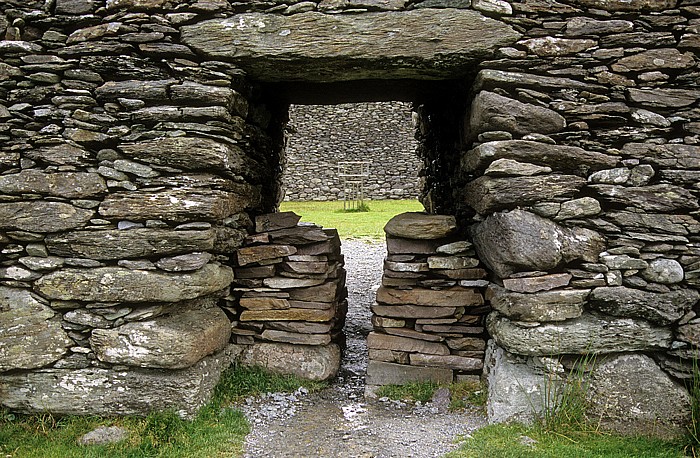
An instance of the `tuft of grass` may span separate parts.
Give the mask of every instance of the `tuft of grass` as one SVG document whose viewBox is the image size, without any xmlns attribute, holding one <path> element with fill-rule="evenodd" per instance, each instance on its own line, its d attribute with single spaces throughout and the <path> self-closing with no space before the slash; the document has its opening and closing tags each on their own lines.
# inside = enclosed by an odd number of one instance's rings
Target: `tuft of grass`
<svg viewBox="0 0 700 458">
<path fill-rule="evenodd" d="M 486 403 L 487 392 L 484 384 L 466 381 L 449 384 L 440 384 L 430 381 L 424 382 L 413 382 L 402 385 L 389 385 L 381 386 L 377 391 L 377 395 L 381 397 L 386 397 L 390 399 L 414 402 L 427 402 L 431 401 L 435 393 L 439 388 L 444 387 L 448 388 L 451 394 L 450 411 L 458 411 L 463 409 L 470 405 L 480 407 L 484 407 Z"/>
<path fill-rule="evenodd" d="M 360 202 L 360 203 L 350 208 L 344 208 L 340 210 L 337 210 L 337 212 L 352 213 L 356 213 L 369 212 L 371 211 L 369 205 L 364 202 Z"/>
<path fill-rule="evenodd" d="M 693 457 L 700 456 L 700 369 L 698 365 L 698 355 L 696 354 L 692 359 L 692 377 L 687 384 L 690 396 L 691 421 L 687 428 L 688 429 L 687 440 L 687 448 Z"/>
<path fill-rule="evenodd" d="M 316 201 L 302 202 L 281 202 L 280 211 L 293 211 L 302 216 L 303 221 L 315 223 L 327 228 L 337 228 L 342 239 L 360 239 L 383 240 L 385 236 L 383 229 L 388 220 L 400 213 L 424 211 L 422 204 L 416 200 L 383 200 L 379 201 L 371 201 L 371 212 L 351 212 L 343 211 L 343 201 L 330 201 L 320 202 Z"/>
<path fill-rule="evenodd" d="M 469 436 L 461 439 L 462 443 L 459 449 L 446 455 L 446 458 L 613 458 L 680 458 L 685 456 L 682 444 L 643 437 L 627 437 L 590 431 L 571 432 L 565 435 L 535 427 L 529 427 L 518 424 L 495 424 L 478 429 Z"/>
<path fill-rule="evenodd" d="M 109 418 L 72 416 L 56 417 L 48 413 L 28 415 L 15 414 L 0 409 L 0 456 L 11 458 L 101 458 L 107 456 L 111 458 L 191 458 L 237 457 L 242 455 L 244 440 L 249 431 L 249 426 L 243 414 L 232 406 L 233 402 L 246 396 L 272 391 L 293 391 L 302 385 L 313 392 L 325 387 L 325 383 L 308 381 L 296 377 L 273 375 L 259 368 L 234 367 L 224 372 L 210 403 L 203 407 L 193 421 L 183 420 L 173 412 L 155 412 L 145 417 L 131 417 Z M 79 446 L 76 439 L 100 426 L 120 426 L 129 430 L 129 438 L 119 443 L 106 446 Z"/>
</svg>

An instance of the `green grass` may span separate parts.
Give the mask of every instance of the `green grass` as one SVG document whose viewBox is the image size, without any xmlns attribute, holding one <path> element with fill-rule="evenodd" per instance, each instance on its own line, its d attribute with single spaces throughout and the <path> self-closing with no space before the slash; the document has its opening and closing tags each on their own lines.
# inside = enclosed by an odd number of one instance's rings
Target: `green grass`
<svg viewBox="0 0 700 458">
<path fill-rule="evenodd" d="M 377 391 L 378 397 L 388 397 L 388 399 L 416 402 L 427 402 L 431 400 L 436 390 L 444 386 L 450 390 L 451 395 L 450 410 L 454 411 L 463 409 L 470 405 L 481 407 L 485 406 L 486 402 L 486 388 L 484 384 L 471 382 L 460 382 L 444 385 L 429 381 L 424 382 L 413 382 L 401 385 L 385 385 L 380 387 Z"/>
<path fill-rule="evenodd" d="M 416 200 L 383 200 L 379 201 L 370 201 L 366 202 L 369 208 L 368 212 L 343 212 L 343 201 L 311 202 L 283 202 L 280 206 L 280 211 L 293 211 L 302 216 L 302 221 L 315 223 L 327 228 L 334 228 L 338 230 L 342 239 L 351 239 L 364 238 L 376 240 L 380 240 L 384 238 L 383 228 L 387 221 L 397 214 L 413 211 L 423 211 L 423 205 Z"/>
<path fill-rule="evenodd" d="M 510 425 L 497 424 L 484 427 L 472 433 L 470 437 L 464 439 L 459 449 L 445 456 L 449 458 L 480 458 L 484 457 L 495 458 L 678 458 L 685 457 L 683 444 L 679 443 L 639 437 L 625 437 L 588 431 L 573 431 L 566 434 L 549 431 L 536 427 L 528 427 L 516 424 Z M 537 441 L 530 446 L 523 443 L 523 436 Z"/>
<path fill-rule="evenodd" d="M 245 396 L 267 392 L 294 391 L 301 385 L 313 392 L 326 386 L 320 382 L 312 382 L 289 376 L 272 375 L 259 368 L 238 367 L 225 371 L 216 389 L 212 401 L 202 409 L 193 421 L 183 420 L 173 413 L 154 413 L 145 418 L 136 417 L 108 418 L 67 416 L 58 418 L 48 414 L 16 415 L 0 410 L 0 458 L 137 458 L 156 457 L 171 458 L 188 457 L 202 458 L 237 457 L 242 454 L 242 448 L 249 426 L 243 414 L 231 405 Z M 130 431 L 129 440 L 108 446 L 79 446 L 76 441 L 79 437 L 101 426 L 122 426 Z"/>
</svg>

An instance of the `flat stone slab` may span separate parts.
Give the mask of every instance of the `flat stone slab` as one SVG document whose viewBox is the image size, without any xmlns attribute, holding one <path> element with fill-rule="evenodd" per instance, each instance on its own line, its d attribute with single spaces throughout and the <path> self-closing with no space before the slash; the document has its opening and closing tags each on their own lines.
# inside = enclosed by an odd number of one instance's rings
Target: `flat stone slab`
<svg viewBox="0 0 700 458">
<path fill-rule="evenodd" d="M 413 366 L 373 360 L 370 360 L 367 368 L 366 385 L 386 385 L 393 384 L 400 385 L 412 382 L 418 382 L 431 381 L 439 383 L 451 383 L 453 379 L 453 370 L 446 368 Z"/>
<path fill-rule="evenodd" d="M 226 350 L 205 358 L 190 368 L 179 370 L 147 369 L 136 369 L 117 371 L 97 368 L 79 369 L 47 369 L 21 373 L 0 375 L 0 384 L 3 388 L 0 398 L 0 405 L 14 411 L 26 413 L 49 412 L 55 415 L 75 415 L 118 416 L 132 415 L 145 416 L 151 412 L 174 409 L 181 417 L 191 418 L 210 398 L 223 370 L 230 365 L 232 358 L 231 353 Z"/>
<path fill-rule="evenodd" d="M 271 343 L 265 342 L 247 346 L 238 346 L 242 348 L 239 360 L 241 364 L 252 366 L 261 366 L 270 371 L 281 374 L 290 374 L 312 380 L 326 380 L 335 376 L 340 366 L 340 360 L 341 354 L 340 349 L 336 344 L 322 345 L 296 345 L 285 343 Z"/>
<path fill-rule="evenodd" d="M 403 290 L 381 287 L 377 291 L 377 301 L 382 304 L 397 305 L 413 305 L 443 307 L 452 307 L 473 306 L 483 304 L 483 296 L 476 289 L 456 287 L 440 290 L 435 290 L 419 288 L 408 290 Z"/>
<path fill-rule="evenodd" d="M 455 217 L 450 215 L 436 215 L 419 212 L 406 212 L 395 216 L 387 222 L 384 228 L 385 233 L 391 236 L 408 239 L 429 240 L 443 238 L 455 232 L 457 228 Z"/>
<path fill-rule="evenodd" d="M 678 320 L 694 306 L 700 299 L 700 293 L 693 289 L 681 289 L 665 293 L 657 293 L 621 286 L 615 287 L 600 287 L 593 290 L 589 299 L 591 307 L 611 315 L 623 317 L 642 318 L 660 325 L 666 325 Z"/>
<path fill-rule="evenodd" d="M 85 225 L 96 213 L 92 210 L 79 208 L 67 203 L 48 201 L 26 201 L 20 202 L 0 203 L 0 230 L 19 230 L 31 232 L 47 233 L 65 231 Z"/>
<path fill-rule="evenodd" d="M 581 316 L 584 305 L 591 290 L 560 290 L 541 292 L 534 294 L 527 294 L 509 291 L 494 284 L 490 284 L 487 293 L 492 308 L 511 319 L 521 321 L 545 322 L 550 321 L 562 321 Z"/>
<path fill-rule="evenodd" d="M 49 299 L 109 302 L 177 302 L 208 295 L 226 288 L 233 280 L 232 268 L 215 264 L 208 264 L 198 271 L 187 273 L 164 273 L 152 271 L 133 270 L 117 267 L 107 267 L 91 269 L 66 269 L 53 272 L 35 282 L 35 290 Z"/>
<path fill-rule="evenodd" d="M 45 195 L 79 199 L 98 195 L 107 191 L 106 183 L 102 177 L 95 173 L 70 172 L 58 173 L 46 173 L 29 169 L 16 174 L 5 175 L 0 177 L 0 193 L 11 194 L 28 194 L 35 193 Z"/>
<path fill-rule="evenodd" d="M 230 18 L 209 20 L 181 28 L 181 42 L 206 55 L 225 60 L 232 59 L 252 77 L 264 81 L 309 81 L 322 82 L 373 79 L 445 79 L 460 77 L 471 70 L 474 65 L 492 55 L 498 48 L 512 44 L 521 37 L 510 26 L 471 10 L 426 8 L 400 12 L 365 13 L 361 15 L 333 15 L 311 12 L 289 15 L 250 13 L 236 15 Z"/>
<path fill-rule="evenodd" d="M 226 315 L 219 307 L 201 308 L 193 306 L 177 310 L 170 314 L 146 321 L 131 322 L 113 329 L 94 329 L 89 341 L 99 360 L 109 363 L 136 367 L 153 368 L 180 369 L 192 366 L 206 356 L 219 351 L 226 347 L 231 334 L 231 324 Z"/>
</svg>

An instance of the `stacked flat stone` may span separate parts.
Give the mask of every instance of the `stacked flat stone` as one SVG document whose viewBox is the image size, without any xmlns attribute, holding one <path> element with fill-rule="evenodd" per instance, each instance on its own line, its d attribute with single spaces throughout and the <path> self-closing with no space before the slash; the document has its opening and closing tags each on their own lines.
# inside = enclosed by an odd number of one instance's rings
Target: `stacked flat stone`
<svg viewBox="0 0 700 458">
<path fill-rule="evenodd" d="M 485 305 L 482 292 L 489 283 L 485 278 L 487 274 L 476 257 L 471 243 L 458 238 L 455 217 L 417 213 L 403 213 L 391 219 L 386 225 L 387 249 L 382 286 L 377 290 L 372 319 L 374 331 L 368 335 L 369 360 L 367 375 L 368 390 L 377 385 L 400 384 L 419 381 L 451 382 L 455 380 L 478 379 L 482 369 L 486 339 L 483 320 L 490 309 Z"/>
<path fill-rule="evenodd" d="M 340 364 L 340 349 L 344 342 L 343 328 L 347 311 L 344 262 L 340 250 L 341 243 L 337 231 L 312 224 L 299 223 L 300 217 L 292 212 L 280 212 L 255 217 L 255 232 L 247 237 L 236 253 L 235 278 L 229 299 L 229 308 L 236 316 L 233 326 L 233 342 L 239 345 L 242 361 L 247 364 L 263 366 L 284 373 L 293 373 L 311 379 L 324 380 L 336 375 Z M 291 355 L 306 352 L 308 358 L 317 360 L 319 364 L 305 368 Z"/>
</svg>

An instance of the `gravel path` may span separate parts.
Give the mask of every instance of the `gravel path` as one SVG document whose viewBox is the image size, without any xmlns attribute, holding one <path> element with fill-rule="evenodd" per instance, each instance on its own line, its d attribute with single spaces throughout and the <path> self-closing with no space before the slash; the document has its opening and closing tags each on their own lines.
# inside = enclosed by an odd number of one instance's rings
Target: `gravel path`
<svg viewBox="0 0 700 458">
<path fill-rule="evenodd" d="M 343 248 L 348 276 L 349 308 L 346 326 L 347 347 L 339 374 L 328 389 L 310 395 L 303 388 L 292 394 L 275 393 L 247 400 L 243 408 L 253 428 L 246 441 L 246 458 L 270 457 L 279 458 L 296 457 L 381 458 L 424 458 L 439 457 L 456 447 L 454 440 L 458 435 L 466 434 L 485 424 L 485 418 L 479 412 L 444 413 L 430 403 L 423 405 L 411 405 L 386 399 L 374 400 L 364 398 L 364 379 L 367 362 L 366 336 L 372 330 L 370 306 L 381 280 L 382 262 L 386 254 L 384 243 L 366 243 L 362 241 L 343 241 Z"/>
</svg>

